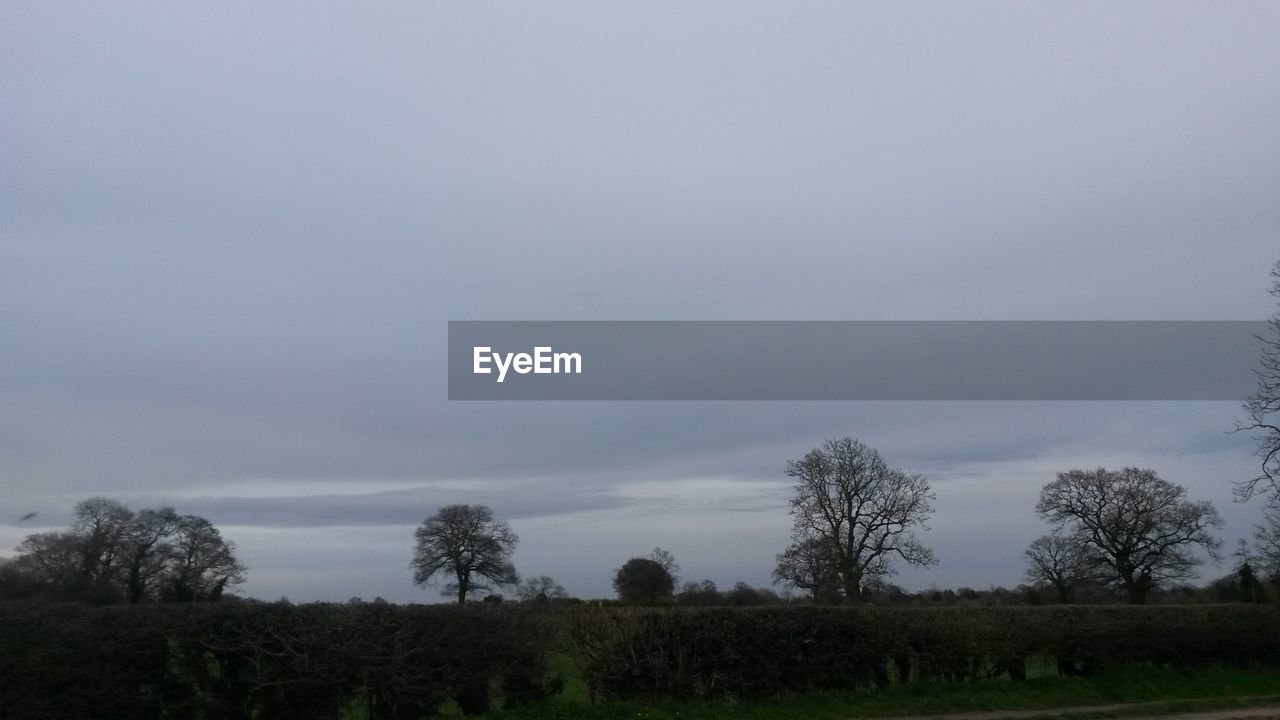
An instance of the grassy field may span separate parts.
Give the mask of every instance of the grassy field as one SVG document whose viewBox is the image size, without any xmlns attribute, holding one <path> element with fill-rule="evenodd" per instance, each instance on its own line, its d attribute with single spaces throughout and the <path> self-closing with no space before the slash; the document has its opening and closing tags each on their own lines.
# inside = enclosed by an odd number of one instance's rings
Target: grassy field
<svg viewBox="0 0 1280 720">
<path fill-rule="evenodd" d="M 1087 717 L 1111 717 L 1280 704 L 1280 671 L 1210 670 L 1179 671 L 1153 668 L 1132 668 L 1089 678 L 1051 676 L 1036 678 L 1018 684 L 1003 679 L 963 684 L 920 683 L 874 691 L 851 693 L 814 693 L 766 701 L 638 705 L 619 703 L 590 703 L 583 686 L 570 680 L 562 694 L 531 707 L 490 713 L 490 720 L 532 720 L 536 718 L 599 720 L 715 720 L 727 718 L 738 720 L 829 720 L 1001 710 L 1030 710 L 1126 703 L 1147 703 L 1129 710 L 1095 713 Z"/>
</svg>

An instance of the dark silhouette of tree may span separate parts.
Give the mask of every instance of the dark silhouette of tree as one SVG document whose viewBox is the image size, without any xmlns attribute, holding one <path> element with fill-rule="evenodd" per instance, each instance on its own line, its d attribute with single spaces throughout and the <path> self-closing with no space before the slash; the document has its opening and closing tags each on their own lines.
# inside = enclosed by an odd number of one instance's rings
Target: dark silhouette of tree
<svg viewBox="0 0 1280 720">
<path fill-rule="evenodd" d="M 1209 530 L 1223 523 L 1212 503 L 1189 501 L 1184 488 L 1160 478 L 1152 469 L 1125 468 L 1117 472 L 1100 468 L 1094 471 L 1074 470 L 1057 475 L 1057 479 L 1043 486 L 1036 512 L 1078 545 L 1092 572 L 1123 589 L 1129 603 L 1144 603 L 1149 592 L 1162 583 L 1188 579 L 1201 561 L 1195 551 L 1202 550 L 1215 560 L 1220 542 Z"/>
<path fill-rule="evenodd" d="M 759 599 L 761 604 L 766 605 L 775 605 L 783 602 L 782 598 L 772 588 L 766 587 L 756 587 L 755 592 Z"/>
<path fill-rule="evenodd" d="M 1239 484 L 1236 489 L 1237 495 L 1241 500 L 1248 500 L 1257 493 L 1280 489 L 1280 311 L 1270 317 L 1268 335 L 1259 339 L 1262 343 L 1261 368 L 1256 370 L 1257 384 L 1256 391 L 1244 401 L 1243 408 L 1246 418 L 1237 422 L 1236 431 L 1253 432 L 1257 443 L 1255 453 L 1261 460 L 1258 475 Z M 1272 284 L 1270 292 L 1280 303 L 1280 260 L 1271 269 Z"/>
<path fill-rule="evenodd" d="M 752 606 L 761 605 L 766 602 L 766 598 L 755 588 L 742 580 L 734 584 L 733 589 L 727 592 L 725 599 L 726 604 L 733 606 Z"/>
<path fill-rule="evenodd" d="M 1244 601 L 1252 603 L 1261 602 L 1265 596 L 1265 589 L 1257 577 L 1250 563 L 1246 559 L 1238 567 L 1236 571 L 1240 592 Z"/>
<path fill-rule="evenodd" d="M 510 559 L 519 538 L 505 521 L 495 520 L 491 509 L 483 505 L 459 505 L 447 506 L 425 520 L 415 532 L 416 547 L 411 566 L 416 584 L 424 585 L 440 574 L 452 578 L 443 591 L 446 596 L 456 596 L 459 604 L 463 604 L 470 593 L 491 591 L 492 585 L 514 585 L 519 582 L 519 577 Z"/>
<path fill-rule="evenodd" d="M 170 559 L 165 572 L 165 591 L 170 599 L 180 602 L 193 602 L 221 599 L 226 587 L 244 582 L 245 569 L 235 556 L 233 543 L 223 539 L 219 531 L 206 519 L 192 514 L 176 518 L 173 538 L 169 552 Z"/>
<path fill-rule="evenodd" d="M 790 511 L 793 519 L 792 545 L 779 556 L 775 578 L 796 587 L 823 586 L 830 576 L 838 576 L 842 595 L 846 601 L 856 600 L 867 590 L 895 572 L 893 564 L 898 559 L 912 565 L 925 566 L 937 563 L 933 553 L 916 538 L 914 529 L 927 529 L 925 523 L 932 511 L 933 495 L 925 477 L 889 467 L 877 451 L 851 438 L 828 439 L 823 446 L 787 464 L 787 474 L 797 480 Z"/>
<path fill-rule="evenodd" d="M 1085 557 L 1085 547 L 1074 538 L 1060 535 L 1044 535 L 1033 541 L 1025 552 L 1029 565 L 1026 575 L 1028 581 L 1032 583 L 1046 583 L 1053 588 L 1059 602 L 1068 603 L 1072 601 L 1072 593 L 1078 583 L 1084 576 L 1089 565 Z"/>
<path fill-rule="evenodd" d="M 699 606 L 714 606 L 721 603 L 721 595 L 715 582 L 709 579 L 705 579 L 699 582 L 686 582 L 682 587 L 681 591 L 677 597 L 677 602 L 682 605 Z"/>
<path fill-rule="evenodd" d="M 517 589 L 517 596 L 521 601 L 530 602 L 545 602 L 565 599 L 569 597 L 564 587 L 548 576 L 543 575 L 526 579 Z"/>
<path fill-rule="evenodd" d="M 815 537 L 796 542 L 777 557 L 777 564 L 773 574 L 775 581 L 787 586 L 809 591 L 814 601 L 820 604 L 838 604 L 843 597 L 842 582 L 838 569 L 841 559 L 833 542 L 827 539 Z"/>
<path fill-rule="evenodd" d="M 171 559 L 175 557 L 172 545 L 167 541 L 178 531 L 180 523 L 179 518 L 173 508 L 165 507 L 157 510 L 145 509 L 137 513 L 123 539 L 124 547 L 123 559 L 127 599 L 132 603 L 139 603 L 154 593 L 157 583 L 165 574 Z"/>
<path fill-rule="evenodd" d="M 1272 496 L 1263 511 L 1262 520 L 1254 527 L 1254 553 L 1251 558 L 1256 566 L 1265 576 L 1274 581 L 1280 578 L 1280 496 Z"/>
<path fill-rule="evenodd" d="M 648 557 L 662 566 L 671 576 L 674 583 L 678 583 L 681 570 L 674 556 L 674 554 L 659 547 L 655 547 Z"/>
<path fill-rule="evenodd" d="M 0 599 L 7 600 L 26 599 L 38 594 L 39 589 L 30 574 L 24 571 L 17 559 L 13 558 L 0 558 Z"/>
<path fill-rule="evenodd" d="M 85 585 L 92 586 L 105 586 L 111 584 L 117 577 L 124 559 L 126 539 L 134 522 L 134 513 L 116 500 L 104 497 L 93 497 L 81 501 L 75 506 L 70 533 L 76 538 L 75 545 L 80 559 L 80 574 Z"/>
<path fill-rule="evenodd" d="M 654 603 L 672 599 L 676 581 L 670 571 L 661 563 L 651 558 L 637 557 L 629 560 L 614 573 L 613 586 L 619 598 L 629 603 Z"/>
<path fill-rule="evenodd" d="M 106 602 L 125 600 L 135 603 L 159 600 L 219 600 L 225 588 L 243 581 L 246 570 L 235 557 L 233 544 L 224 540 L 210 521 L 193 515 L 178 516 L 172 508 L 145 509 L 135 513 L 119 501 L 96 496 L 77 503 L 69 530 L 31 534 L 19 545 L 12 571 L 19 573 L 34 594 Z"/>
<path fill-rule="evenodd" d="M 13 571 L 21 576 L 32 589 L 45 588 L 59 595 L 75 594 L 83 588 L 83 577 L 80 572 L 81 564 L 81 554 L 77 545 L 77 538 L 66 530 L 30 534 L 15 548 L 20 555 L 14 560 Z"/>
</svg>

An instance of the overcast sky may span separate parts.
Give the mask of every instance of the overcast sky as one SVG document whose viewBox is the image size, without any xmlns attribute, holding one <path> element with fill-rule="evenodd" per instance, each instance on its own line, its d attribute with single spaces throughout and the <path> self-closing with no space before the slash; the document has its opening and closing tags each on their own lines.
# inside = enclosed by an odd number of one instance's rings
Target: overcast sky
<svg viewBox="0 0 1280 720">
<path fill-rule="evenodd" d="M 519 570 L 553 575 L 579 596 L 608 596 L 611 569 L 657 545 L 674 551 L 687 579 L 765 583 L 788 534 L 786 463 L 831 436 L 854 435 L 935 483 L 937 513 L 926 536 L 941 565 L 897 578 L 907 588 L 1020 582 L 1022 548 L 1044 529 L 1032 512 L 1039 486 L 1070 467 L 1145 465 L 1220 505 L 1228 540 L 1246 534 L 1259 509 L 1230 503 L 1230 483 L 1254 472 L 1249 439 L 1226 433 L 1237 413 L 1233 403 L 452 403 L 446 400 L 446 321 L 470 319 L 1263 319 L 1273 308 L 1266 272 L 1280 256 L 1280 3 L 937 3 L 735 2 L 690 3 L 206 3 L 6 3 L 0 6 L 0 553 L 34 530 L 63 523 L 74 500 L 97 493 L 206 515 L 237 543 L 250 572 L 243 594 L 301 599 L 437 600 L 439 591 L 414 589 L 408 569 L 413 526 L 446 502 L 488 502 L 520 532 Z"/>
</svg>

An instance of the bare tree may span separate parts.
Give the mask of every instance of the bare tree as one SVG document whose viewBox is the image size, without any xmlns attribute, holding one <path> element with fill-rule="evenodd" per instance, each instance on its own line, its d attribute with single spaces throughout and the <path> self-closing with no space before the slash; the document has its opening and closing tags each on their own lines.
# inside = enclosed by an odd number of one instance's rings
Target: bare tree
<svg viewBox="0 0 1280 720">
<path fill-rule="evenodd" d="M 1085 574 L 1087 565 L 1084 548 L 1075 538 L 1058 535 L 1044 535 L 1033 541 L 1025 552 L 1029 565 L 1026 575 L 1028 581 L 1032 583 L 1046 583 L 1053 587 L 1060 602 L 1071 603 L 1072 591 Z"/>
<path fill-rule="evenodd" d="M 737 581 L 732 589 L 725 594 L 725 603 L 732 606 L 752 606 L 765 604 L 768 597 L 745 581 Z"/>
<path fill-rule="evenodd" d="M 566 599 L 568 594 L 564 587 L 548 576 L 543 575 L 526 579 L 517 589 L 517 596 L 521 601 L 530 602 L 542 602 Z"/>
<path fill-rule="evenodd" d="M 1255 371 L 1257 378 L 1257 389 L 1243 403 L 1246 420 L 1236 422 L 1236 430 L 1254 433 L 1257 444 L 1255 452 L 1261 459 L 1258 475 L 1237 485 L 1236 494 L 1242 500 L 1248 500 L 1257 493 L 1280 489 L 1280 311 L 1270 316 L 1268 336 L 1258 338 L 1262 343 L 1261 369 Z M 1272 284 L 1270 292 L 1280 303 L 1280 260 L 1271 269 Z"/>
<path fill-rule="evenodd" d="M 777 564 L 773 574 L 775 582 L 785 586 L 809 591 L 815 602 L 822 604 L 838 604 L 842 595 L 842 580 L 838 572 L 839 556 L 833 542 L 822 538 L 808 538 L 795 542 L 776 558 Z"/>
<path fill-rule="evenodd" d="M 659 547 L 655 547 L 648 557 L 663 567 L 671 577 L 674 583 L 678 583 L 681 570 L 675 558 L 674 554 Z"/>
<path fill-rule="evenodd" d="M 916 538 L 913 529 L 927 529 L 925 523 L 933 510 L 931 503 L 934 497 L 925 477 L 889 467 L 878 452 L 851 438 L 828 439 L 823 446 L 788 464 L 786 474 L 797 479 L 791 510 L 793 520 L 792 545 L 779 556 L 775 577 L 793 586 L 804 587 L 802 583 L 817 584 L 829 576 L 838 577 L 844 598 L 849 601 L 859 598 L 866 589 L 894 573 L 893 562 L 898 559 L 912 565 L 925 566 L 937 563 L 933 553 Z"/>
<path fill-rule="evenodd" d="M 1115 473 L 1100 467 L 1097 471 L 1074 470 L 1057 475 L 1057 479 L 1045 485 L 1036 508 L 1038 514 L 1078 544 L 1093 567 L 1107 581 L 1123 588 L 1130 603 L 1144 603 L 1149 591 L 1163 582 L 1188 579 L 1201 560 L 1195 552 L 1200 549 L 1217 561 L 1220 542 L 1209 530 L 1223 523 L 1212 503 L 1189 501 L 1184 487 L 1162 479 L 1151 469 L 1125 468 Z"/>
<path fill-rule="evenodd" d="M 110 498 L 94 497 L 77 503 L 69 530 L 29 535 L 17 549 L 19 553 L 14 566 L 32 585 L 56 596 L 91 597 L 96 601 L 128 600 L 134 604 L 146 600 L 211 600 L 220 598 L 224 588 L 244 581 L 245 569 L 235 557 L 233 544 L 224 540 L 210 522 L 196 516 L 178 516 L 172 508 L 146 509 L 136 512 Z"/>
<path fill-rule="evenodd" d="M 715 582 L 709 579 L 705 579 L 700 582 L 690 581 L 683 584 L 681 591 L 677 597 L 677 602 L 683 605 L 695 606 L 699 605 L 712 606 L 720 604 L 721 600 L 721 595 Z"/>
<path fill-rule="evenodd" d="M 206 519 L 193 515 L 185 515 L 177 518 L 166 571 L 166 591 L 174 601 L 190 602 L 220 599 L 226 587 L 244 582 L 245 568 L 235 556 L 233 543 L 223 539 L 219 531 Z"/>
<path fill-rule="evenodd" d="M 15 567 L 33 582 L 54 589 L 57 593 L 75 596 L 90 593 L 98 600 L 117 599 L 124 552 L 124 540 L 134 519 L 132 511 L 118 501 L 103 497 L 93 497 L 78 502 L 73 511 L 73 521 L 69 530 L 31 534 L 17 548 L 20 556 Z"/>
<path fill-rule="evenodd" d="M 519 538 L 505 521 L 495 520 L 491 509 L 482 505 L 449 505 L 425 520 L 415 532 L 416 547 L 411 566 L 416 584 L 425 585 L 438 575 L 454 578 L 445 588 L 445 595 L 456 595 L 459 604 L 465 603 L 467 596 L 474 592 L 490 591 L 490 583 L 498 585 L 514 585 L 520 580 L 510 558 Z"/>
<path fill-rule="evenodd" d="M 14 561 L 15 569 L 34 584 L 66 589 L 81 584 L 81 565 L 82 557 L 76 536 L 65 530 L 30 534 L 17 547 L 18 556 Z"/>
<path fill-rule="evenodd" d="M 1254 528 L 1254 553 L 1251 558 L 1267 578 L 1274 581 L 1280 578 L 1280 496 L 1272 496 L 1264 509 L 1262 519 Z"/>
<path fill-rule="evenodd" d="M 77 537 L 77 546 L 80 557 L 80 572 L 85 584 L 103 586 L 111 583 L 116 577 L 123 560 L 125 539 L 135 518 L 133 512 L 120 502 L 107 497 L 93 497 L 81 501 L 75 506 L 71 533 Z"/>
<path fill-rule="evenodd" d="M 157 510 L 143 509 L 135 515 L 124 538 L 123 562 L 125 573 L 125 588 L 128 601 L 136 604 L 153 594 L 159 579 L 163 577 L 173 556 L 173 545 L 165 541 L 178 532 L 180 520 L 173 508 L 165 507 Z"/>
</svg>

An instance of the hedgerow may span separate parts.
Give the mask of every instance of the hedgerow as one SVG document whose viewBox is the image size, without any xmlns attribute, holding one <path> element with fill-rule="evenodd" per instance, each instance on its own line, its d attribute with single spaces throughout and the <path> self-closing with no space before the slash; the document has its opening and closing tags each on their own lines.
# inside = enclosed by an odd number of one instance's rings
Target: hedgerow
<svg viewBox="0 0 1280 720">
<path fill-rule="evenodd" d="M 646 608 L 511 606 L 300 605 L 249 603 L 97 607 L 81 604 L 0 603 L 0 717 L 29 718 L 213 719 L 367 717 L 377 719 L 426 718 L 451 699 L 467 714 L 482 713 L 499 699 L 508 707 L 548 695 L 547 662 L 552 653 L 570 653 L 595 698 L 637 700 L 775 696 L 817 690 L 846 690 L 922 681 L 964 682 L 998 676 L 1024 680 L 1031 660 L 1067 674 L 1087 674 L 1122 665 L 1280 667 L 1280 610 L 1258 605 L 881 608 L 763 607 Z"/>
<path fill-rule="evenodd" d="M 487 710 L 496 691 L 511 706 L 545 695 L 545 665 L 550 643 L 549 624 L 522 608 L 367 605 L 200 604 L 181 606 L 92 607 L 88 605 L 0 603 L 0 717 L 65 718 L 336 718 L 357 707 L 371 719 L 419 718 L 432 715 L 441 703 L 452 698 L 470 715 Z"/>
<path fill-rule="evenodd" d="M 840 690 L 926 680 L 961 682 L 1004 675 L 1018 681 L 1026 678 L 1029 659 L 1050 658 L 1062 674 L 1090 674 L 1107 667 L 1124 665 L 1280 667 L 1280 612 L 1271 606 L 1219 605 L 1215 606 L 1107 606 L 904 608 L 820 608 L 814 607 L 643 609 L 581 609 L 568 617 L 569 633 L 587 684 L 598 697 L 617 699 L 735 697 L 764 697 L 815 690 Z"/>
</svg>

